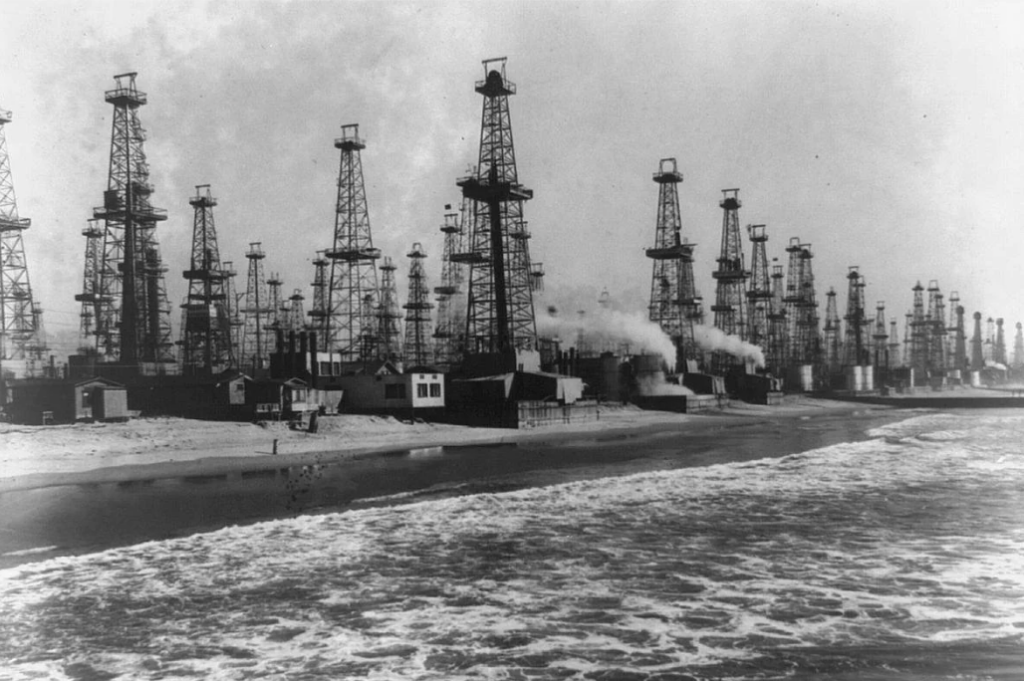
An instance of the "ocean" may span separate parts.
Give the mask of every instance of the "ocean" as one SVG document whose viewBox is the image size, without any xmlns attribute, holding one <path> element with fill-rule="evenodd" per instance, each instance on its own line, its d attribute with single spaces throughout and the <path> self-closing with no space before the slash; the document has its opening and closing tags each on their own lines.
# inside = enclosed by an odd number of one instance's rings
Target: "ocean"
<svg viewBox="0 0 1024 681">
<path fill-rule="evenodd" d="M 1024 678 L 1024 411 L 980 410 L 946 414 L 922 412 L 870 431 L 866 440 L 837 443 L 788 456 L 603 477 L 498 493 L 480 493 L 287 518 L 33 563 L 0 571 L 0 679 L 440 679 L 745 680 L 792 679 L 996 680 Z"/>
</svg>

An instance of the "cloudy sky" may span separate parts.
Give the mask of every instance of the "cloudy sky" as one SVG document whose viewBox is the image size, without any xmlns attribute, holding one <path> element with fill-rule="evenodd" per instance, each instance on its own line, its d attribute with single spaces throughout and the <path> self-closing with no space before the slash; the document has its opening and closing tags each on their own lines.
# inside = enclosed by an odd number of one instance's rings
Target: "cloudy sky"
<svg viewBox="0 0 1024 681">
<path fill-rule="evenodd" d="M 193 215 L 188 199 L 197 184 L 212 184 L 222 257 L 242 265 L 248 242 L 262 241 L 268 271 L 281 272 L 286 294 L 299 287 L 309 296 L 315 250 L 331 247 L 339 152 L 332 146 L 342 124 L 357 123 L 368 145 L 362 154 L 374 243 L 405 268 L 411 243 L 423 242 L 432 284 L 439 278 L 444 204 L 459 201 L 455 181 L 476 158 L 482 98 L 472 90 L 486 58 L 507 56 L 507 76 L 519 86 L 511 107 L 520 179 L 536 193 L 527 207 L 534 260 L 545 263 L 547 297 L 574 308 L 593 306 L 603 287 L 624 307 L 643 308 L 649 293 L 651 266 L 642 251 L 654 241 L 657 186 L 651 179 L 661 158 L 675 157 L 686 180 L 680 187 L 684 235 L 696 244 L 698 287 L 710 302 L 721 233 L 720 189 L 740 187 L 741 224 L 767 224 L 769 257 L 781 258 L 791 236 L 812 244 L 822 313 L 827 289 L 835 286 L 843 314 L 847 266 L 858 265 L 866 278 L 868 306 L 881 299 L 899 319 L 910 309 L 914 282 L 936 280 L 946 295 L 956 289 L 968 311 L 1024 322 L 1024 200 L 1024 4 L 1008 2 L 514 2 L 112 2 L 4 2 L 0 8 L 0 107 L 15 112 L 6 132 L 20 214 L 34 221 L 25 238 L 31 278 L 49 332 L 76 332 L 86 222 L 106 185 L 112 109 L 103 96 L 117 74 L 135 70 L 149 104 L 141 109 L 156 205 L 170 214 L 157 230 L 172 304 L 183 298 Z"/>
</svg>

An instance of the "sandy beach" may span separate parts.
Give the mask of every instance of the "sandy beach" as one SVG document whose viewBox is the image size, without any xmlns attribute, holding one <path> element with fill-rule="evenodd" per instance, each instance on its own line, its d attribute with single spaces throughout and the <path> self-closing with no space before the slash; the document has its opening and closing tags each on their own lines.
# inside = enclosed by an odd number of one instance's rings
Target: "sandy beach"
<svg viewBox="0 0 1024 681">
<path fill-rule="evenodd" d="M 330 463 L 380 452 L 451 445 L 524 442 L 610 436 L 620 432 L 683 429 L 687 431 L 721 428 L 760 421 L 886 409 L 792 395 L 783 405 L 771 407 L 735 402 L 721 410 L 707 414 L 680 414 L 641 410 L 632 406 L 612 405 L 602 409 L 598 420 L 523 430 L 472 427 L 422 422 L 403 422 L 392 417 L 347 415 L 321 417 L 317 434 L 290 429 L 286 423 L 252 423 L 212 422 L 174 418 L 143 418 L 121 423 L 50 426 L 18 426 L 0 423 L 0 492 L 58 485 L 255 470 L 270 465 L 301 465 L 308 462 Z"/>
</svg>

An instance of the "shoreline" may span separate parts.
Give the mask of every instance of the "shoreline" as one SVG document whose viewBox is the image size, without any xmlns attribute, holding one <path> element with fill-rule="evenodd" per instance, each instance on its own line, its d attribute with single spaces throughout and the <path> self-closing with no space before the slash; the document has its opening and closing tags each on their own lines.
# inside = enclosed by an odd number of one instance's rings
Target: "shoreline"
<svg viewBox="0 0 1024 681">
<path fill-rule="evenodd" d="M 14 445 L 0 462 L 0 493 L 67 485 L 93 484 L 191 476 L 229 475 L 258 470 L 317 464 L 331 464 L 409 450 L 448 447 L 599 440 L 676 431 L 701 435 L 719 430 L 824 415 L 837 416 L 901 411 L 889 407 L 794 396 L 781 406 L 768 407 L 737 402 L 712 414 L 681 414 L 641 410 L 631 406 L 611 406 L 603 410 L 599 420 L 524 430 L 468 427 L 445 424 L 407 423 L 392 418 L 343 416 L 321 417 L 321 433 L 315 434 L 288 430 L 285 424 L 260 425 L 193 421 L 186 419 L 142 419 L 124 424 L 82 424 L 60 427 L 23 427 L 0 430 L 0 442 Z M 279 442 L 276 456 L 270 452 L 275 440 Z"/>
</svg>

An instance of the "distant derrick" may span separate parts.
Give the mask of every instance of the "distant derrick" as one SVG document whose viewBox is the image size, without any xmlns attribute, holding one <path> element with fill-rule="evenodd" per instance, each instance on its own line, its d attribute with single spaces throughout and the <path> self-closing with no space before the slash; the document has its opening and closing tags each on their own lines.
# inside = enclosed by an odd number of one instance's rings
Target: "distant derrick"
<svg viewBox="0 0 1024 681">
<path fill-rule="evenodd" d="M 845 325 L 845 334 L 843 346 L 843 366 L 865 366 L 871 364 L 871 352 L 868 337 L 868 328 L 870 321 L 867 317 L 865 307 L 865 284 L 863 276 L 859 272 L 858 266 L 849 266 L 848 277 L 847 311 L 844 317 Z"/>
<path fill-rule="evenodd" d="M 1014 344 L 1012 368 L 1020 370 L 1024 365 L 1024 332 L 1022 332 L 1022 326 L 1021 322 L 1017 322 L 1015 326 L 1016 330 Z"/>
<path fill-rule="evenodd" d="M 787 310 L 789 346 L 788 353 L 790 366 L 816 365 L 820 357 L 820 339 L 815 286 L 812 262 L 813 255 L 809 244 L 800 244 L 798 237 L 792 237 L 786 250 L 789 256 L 786 290 L 784 301 Z"/>
<path fill-rule="evenodd" d="M 196 185 L 196 195 L 188 200 L 194 209 L 194 225 L 189 269 L 182 274 L 189 283 L 189 291 L 183 308 L 184 320 L 181 332 L 182 372 L 189 375 L 212 375 L 234 365 L 234 349 L 232 343 L 230 309 L 226 285 L 228 275 L 221 265 L 213 212 L 218 201 L 210 194 L 210 185 Z"/>
<path fill-rule="evenodd" d="M 956 319 L 953 331 L 954 337 L 954 341 L 952 354 L 952 369 L 963 371 L 969 369 L 969 365 L 966 352 L 966 332 L 964 320 L 965 308 L 961 305 L 957 304 L 952 306 Z M 959 301 L 958 295 L 955 301 Z"/>
<path fill-rule="evenodd" d="M 823 363 L 827 370 L 833 374 L 838 373 L 841 369 L 843 357 L 841 334 L 841 323 L 839 317 L 835 289 L 830 287 L 826 295 L 826 311 L 823 332 Z"/>
<path fill-rule="evenodd" d="M 898 334 L 898 325 L 895 317 L 889 321 L 889 335 L 887 347 L 888 351 L 888 366 L 891 368 L 901 365 L 902 361 L 900 350 L 901 346 Z"/>
<path fill-rule="evenodd" d="M 12 121 L 12 112 L 0 109 L 0 359 L 41 360 L 47 350 L 41 322 L 41 307 L 34 302 L 23 241 L 23 232 L 31 226 L 31 219 L 19 217 L 12 178 L 5 131 L 6 125 Z"/>
<path fill-rule="evenodd" d="M 173 363 L 174 357 L 167 298 L 163 275 L 166 271 L 161 261 L 155 234 L 156 223 L 166 219 L 166 211 L 152 207 L 149 197 L 154 190 L 149 181 L 149 168 L 143 147 L 145 133 L 139 121 L 138 109 L 147 102 L 145 93 L 139 92 L 135 84 L 136 72 L 115 76 L 116 88 L 105 92 L 105 100 L 114 106 L 111 140 L 110 168 L 103 206 L 94 209 L 93 216 L 104 221 L 103 245 L 98 255 L 96 287 L 94 291 L 84 291 L 79 299 L 83 304 L 83 319 L 86 314 L 85 306 L 92 306 L 91 324 L 96 338 L 96 351 L 102 361 L 134 366 L 144 363 Z M 87 243 L 87 259 L 92 245 Z"/>
<path fill-rule="evenodd" d="M 878 301 L 876 305 L 876 311 L 874 327 L 871 337 L 873 349 L 873 355 L 870 362 L 876 367 L 882 369 L 890 369 L 891 363 L 888 346 L 888 335 L 886 327 L 885 305 L 883 301 Z"/>
<path fill-rule="evenodd" d="M 727 334 L 745 339 L 746 333 L 746 314 L 743 302 L 745 283 L 750 274 L 745 268 L 739 224 L 738 210 L 741 204 L 738 198 L 738 189 L 724 189 L 720 205 L 723 209 L 723 222 L 720 254 L 717 260 L 718 266 L 712 275 L 716 282 L 716 302 L 711 308 L 714 313 L 714 326 Z M 712 354 L 712 370 L 716 373 L 723 374 L 736 367 L 741 361 L 731 354 L 723 351 L 717 351 Z"/>
<path fill-rule="evenodd" d="M 772 295 L 769 277 L 766 243 L 768 239 L 765 225 L 749 225 L 747 229 L 749 238 L 752 243 L 751 275 L 749 288 L 746 293 L 748 310 L 747 315 L 748 325 L 746 335 L 748 342 L 764 349 L 768 349 L 770 334 L 769 321 L 771 313 Z"/>
<path fill-rule="evenodd" d="M 268 327 L 276 336 L 277 330 L 286 330 L 286 325 L 284 319 L 288 311 L 282 293 L 283 281 L 278 273 L 272 272 L 266 281 L 268 289 L 269 305 L 271 312 L 268 319 Z"/>
<path fill-rule="evenodd" d="M 443 370 L 447 371 L 461 362 L 465 347 L 465 321 L 466 303 L 464 287 L 464 266 L 455 259 L 456 254 L 463 252 L 462 239 L 464 225 L 468 224 L 469 201 L 463 199 L 463 220 L 459 222 L 459 215 L 454 212 L 446 212 L 444 223 L 440 229 L 444 236 L 441 284 L 434 289 L 438 306 L 437 320 L 433 336 L 434 342 L 434 363 Z"/>
<path fill-rule="evenodd" d="M 326 320 L 328 315 L 327 302 L 329 284 L 328 280 L 327 269 L 329 262 L 325 255 L 325 251 L 319 249 L 313 262 L 315 270 L 314 279 L 312 283 L 313 293 L 313 303 L 308 315 L 310 319 L 310 328 L 324 333 L 326 329 Z"/>
<path fill-rule="evenodd" d="M 505 79 L 505 58 L 484 60 L 485 80 L 476 82 L 475 90 L 483 96 L 478 164 L 475 175 L 458 180 L 464 197 L 472 201 L 473 219 L 468 228 L 467 250 L 457 260 L 470 265 L 467 319 L 467 353 L 507 353 L 538 348 L 531 282 L 533 278 L 528 245 L 530 234 L 523 216 L 523 204 L 534 195 L 518 181 L 508 98 L 516 92 L 515 84 Z"/>
<path fill-rule="evenodd" d="M 684 263 L 690 265 L 689 277 L 692 281 L 693 246 L 681 240 L 681 220 L 677 185 L 683 181 L 682 173 L 678 172 L 675 157 L 660 160 L 659 171 L 652 177 L 659 187 L 655 242 L 654 246 L 646 250 L 647 257 L 653 260 L 651 291 L 649 307 L 649 319 L 659 325 L 675 346 L 678 361 L 696 358 L 696 348 L 693 332 L 693 319 L 685 317 L 684 306 L 693 306 L 693 293 L 683 293 L 683 284 L 691 284 L 684 273 Z"/>
<path fill-rule="evenodd" d="M 300 289 L 297 288 L 293 290 L 293 294 L 289 297 L 286 317 L 284 321 L 285 327 L 288 331 L 293 331 L 298 332 L 306 329 L 306 322 L 304 308 L 304 297 Z"/>
<path fill-rule="evenodd" d="M 984 367 L 983 347 L 981 325 L 981 320 L 982 316 L 980 312 L 973 313 L 974 325 L 974 329 L 971 341 L 971 358 L 970 371 L 981 371 Z"/>
<path fill-rule="evenodd" d="M 929 377 L 944 376 L 947 365 L 946 353 L 947 337 L 944 300 L 936 280 L 931 280 L 928 289 L 928 303 L 926 309 L 923 294 L 924 290 L 919 281 L 914 288 L 914 304 L 911 323 L 912 346 L 911 366 L 915 369 L 917 380 L 924 380 Z"/>
<path fill-rule="evenodd" d="M 390 257 L 385 256 L 380 268 L 381 276 L 380 296 L 376 311 L 376 325 L 375 332 L 372 336 L 377 350 L 377 359 L 397 362 L 402 360 L 401 331 L 399 327 L 400 313 L 394 274 L 396 267 Z M 364 299 L 364 305 L 371 306 L 373 301 L 367 295 Z"/>
<path fill-rule="evenodd" d="M 326 348 L 339 354 L 342 362 L 368 361 L 389 352 L 378 348 L 380 341 L 375 335 L 373 315 L 379 295 L 376 262 L 381 256 L 381 251 L 373 246 L 360 153 L 367 146 L 359 136 L 357 124 L 342 125 L 342 136 L 335 140 L 334 146 L 340 150 L 340 162 L 333 247 L 324 252 L 331 261 L 331 272 L 327 295 L 323 334 Z"/>
<path fill-rule="evenodd" d="M 787 363 L 788 332 L 787 325 L 787 314 L 784 301 L 785 289 L 785 278 L 782 265 L 773 265 L 771 276 L 772 299 L 771 310 L 769 317 L 770 340 L 766 355 L 767 364 L 770 371 L 777 375 L 781 375 Z"/>
<path fill-rule="evenodd" d="M 431 323 L 430 310 L 434 307 L 429 301 L 429 294 L 423 262 L 427 256 L 419 242 L 413 244 L 412 250 L 406 256 L 410 258 L 409 287 L 407 302 L 403 307 L 406 311 L 404 330 L 404 359 L 407 367 L 424 367 L 430 365 L 433 358 L 431 343 Z"/>
<path fill-rule="evenodd" d="M 1003 318 L 997 318 L 996 323 L 997 329 L 993 353 L 993 361 L 997 364 L 1005 366 L 1007 362 L 1005 338 L 1003 326 L 1004 322 Z"/>
<path fill-rule="evenodd" d="M 269 355 L 274 345 L 274 334 L 271 323 L 274 313 L 269 296 L 269 292 L 263 269 L 263 260 L 266 254 L 262 251 L 260 242 L 253 242 L 245 256 L 249 261 L 245 301 L 241 310 L 244 320 L 244 326 L 241 357 L 241 366 L 244 371 L 256 373 L 267 369 L 269 365 Z"/>
<path fill-rule="evenodd" d="M 241 309 L 243 302 L 242 298 L 243 294 L 238 294 L 234 283 L 237 273 L 233 266 L 233 261 L 224 261 L 222 268 L 224 274 L 225 304 L 229 319 L 230 335 L 230 340 L 233 351 L 233 365 L 237 367 L 241 361 L 240 355 L 242 350 L 244 320 L 241 314 Z"/>
</svg>

